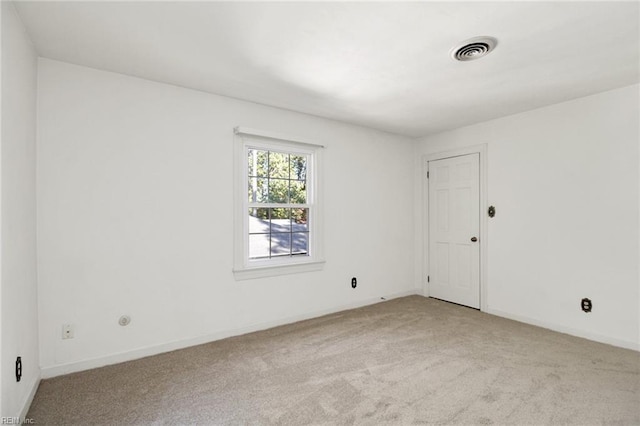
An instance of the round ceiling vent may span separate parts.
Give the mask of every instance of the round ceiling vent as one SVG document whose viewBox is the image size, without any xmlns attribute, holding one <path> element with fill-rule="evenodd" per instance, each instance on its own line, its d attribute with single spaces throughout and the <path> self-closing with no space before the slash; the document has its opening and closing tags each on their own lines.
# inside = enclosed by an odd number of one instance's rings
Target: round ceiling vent
<svg viewBox="0 0 640 426">
<path fill-rule="evenodd" d="M 483 36 L 466 40 L 455 47 L 450 52 L 453 59 L 460 61 L 469 61 L 481 58 L 493 50 L 497 44 L 496 38 Z"/>
</svg>

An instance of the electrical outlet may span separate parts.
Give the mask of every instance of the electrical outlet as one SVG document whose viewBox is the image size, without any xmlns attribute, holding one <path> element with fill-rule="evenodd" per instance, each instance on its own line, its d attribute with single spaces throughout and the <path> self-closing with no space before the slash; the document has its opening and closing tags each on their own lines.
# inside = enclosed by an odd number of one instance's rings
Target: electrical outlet
<svg viewBox="0 0 640 426">
<path fill-rule="evenodd" d="M 74 338 L 74 325 L 70 324 L 64 324 L 62 328 L 62 339 L 70 339 Z"/>
</svg>

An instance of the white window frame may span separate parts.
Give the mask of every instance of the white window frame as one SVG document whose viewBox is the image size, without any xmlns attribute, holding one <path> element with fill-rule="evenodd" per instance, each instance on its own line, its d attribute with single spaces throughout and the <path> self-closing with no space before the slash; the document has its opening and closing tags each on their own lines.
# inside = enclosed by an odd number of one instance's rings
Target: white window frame
<svg viewBox="0 0 640 426">
<path fill-rule="evenodd" d="M 243 127 L 236 127 L 234 139 L 234 265 L 233 272 L 236 280 L 241 280 L 321 270 L 324 266 L 323 237 L 322 187 L 321 183 L 323 146 L 280 134 Z M 309 229 L 308 256 L 287 256 L 265 259 L 249 259 L 249 202 L 246 195 L 249 182 L 246 152 L 249 148 L 272 151 L 296 153 L 308 156 L 307 173 L 307 203 L 299 207 L 309 208 Z"/>
</svg>

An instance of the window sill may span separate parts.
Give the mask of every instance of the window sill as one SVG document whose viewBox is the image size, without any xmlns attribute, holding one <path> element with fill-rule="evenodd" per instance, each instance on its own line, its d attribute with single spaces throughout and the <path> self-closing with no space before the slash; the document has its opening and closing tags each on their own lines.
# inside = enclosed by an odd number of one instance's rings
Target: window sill
<svg viewBox="0 0 640 426">
<path fill-rule="evenodd" d="M 233 270 L 234 277 L 236 281 L 276 276 L 299 273 L 318 271 L 324 268 L 325 260 L 292 264 L 272 265 Z"/>
</svg>

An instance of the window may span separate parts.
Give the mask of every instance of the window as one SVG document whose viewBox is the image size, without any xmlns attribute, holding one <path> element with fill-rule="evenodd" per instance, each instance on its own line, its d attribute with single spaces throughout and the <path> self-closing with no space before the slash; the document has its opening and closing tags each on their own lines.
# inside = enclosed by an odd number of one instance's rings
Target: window
<svg viewBox="0 0 640 426">
<path fill-rule="evenodd" d="M 248 246 L 248 256 L 250 260 L 273 258 L 284 256 L 309 256 L 309 212 L 307 180 L 307 168 L 310 162 L 308 154 L 289 151 L 285 152 L 247 146 L 245 151 L 247 155 L 248 185 L 248 231 L 249 235 Z"/>
<path fill-rule="evenodd" d="M 236 225 L 235 276 L 239 279 L 252 278 L 321 269 L 323 261 L 321 253 L 322 245 L 320 190 L 318 175 L 322 146 L 296 141 L 291 138 L 243 128 L 236 128 L 236 200 Z"/>
</svg>

